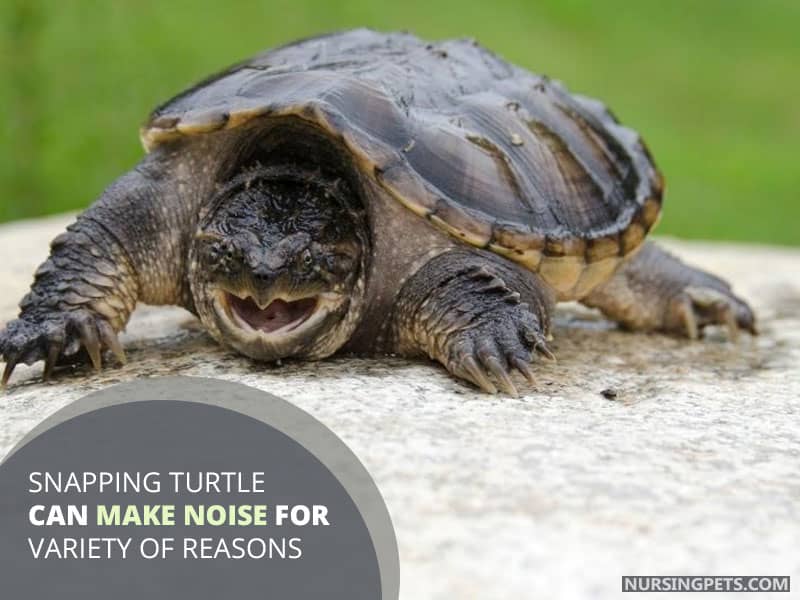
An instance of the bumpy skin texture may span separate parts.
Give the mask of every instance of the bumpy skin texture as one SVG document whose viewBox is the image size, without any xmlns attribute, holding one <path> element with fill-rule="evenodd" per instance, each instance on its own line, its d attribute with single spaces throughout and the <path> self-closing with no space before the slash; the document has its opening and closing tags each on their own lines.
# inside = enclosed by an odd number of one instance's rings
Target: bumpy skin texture
<svg viewBox="0 0 800 600">
<path fill-rule="evenodd" d="M 172 161 L 163 151 L 149 156 L 135 169 L 112 184 L 94 204 L 52 242 L 50 257 L 37 269 L 31 289 L 21 302 L 19 318 L 8 323 L 0 335 L 0 352 L 6 364 L 2 380 L 4 386 L 15 365 L 45 360 L 45 377 L 49 375 L 56 363 L 81 361 L 81 350 L 100 369 L 102 350 L 109 349 L 121 363 L 126 359 L 115 334 L 123 329 L 138 300 L 154 304 L 175 304 L 191 308 L 188 286 L 184 276 L 187 235 L 198 210 L 190 204 L 170 204 L 170 197 L 174 192 L 161 178 L 162 169 Z"/>
<path fill-rule="evenodd" d="M 396 351 L 405 355 L 424 354 L 441 363 L 456 377 L 469 381 L 490 393 L 497 392 L 496 386 L 515 397 L 517 390 L 509 374 L 515 369 L 533 383 L 532 361 L 539 355 L 553 358 L 546 344 L 554 300 L 552 291 L 534 275 L 489 253 L 463 249 L 459 249 L 441 254 L 427 263 L 400 290 L 393 317 L 393 334 Z"/>
<path fill-rule="evenodd" d="M 634 330 L 659 330 L 695 337 L 710 323 L 755 331 L 752 312 L 722 280 L 687 266 L 651 245 L 640 245 L 661 211 L 662 180 L 643 141 L 597 101 L 568 93 L 559 83 L 515 67 L 468 39 L 429 44 L 412 35 L 356 30 L 305 40 L 256 56 L 182 93 L 157 109 L 141 133 L 150 154 L 112 186 L 57 239 L 21 305 L 20 315 L 0 333 L 4 385 L 17 363 L 46 360 L 45 377 L 57 363 L 88 358 L 99 369 L 104 349 L 125 360 L 118 338 L 137 302 L 180 305 L 196 313 L 216 339 L 254 358 L 269 360 L 292 356 L 320 358 L 337 351 L 426 355 L 444 364 L 452 374 L 490 391 L 517 392 L 510 373 L 517 371 L 532 380 L 531 362 L 537 355 L 552 356 L 546 345 L 553 300 L 580 299 Z"/>
<path fill-rule="evenodd" d="M 350 188 L 343 180 L 292 165 L 270 167 L 256 166 L 245 169 L 215 196 L 207 213 L 200 223 L 190 257 L 189 276 L 196 310 L 214 338 L 253 358 L 268 361 L 285 357 L 324 358 L 338 349 L 352 334 L 364 279 L 364 265 L 369 247 L 363 212 Z M 323 293 L 327 297 L 325 318 L 318 322 L 314 331 L 294 330 L 303 335 L 261 336 L 254 329 L 288 327 L 292 321 L 311 309 L 312 298 L 319 298 Z M 268 314 L 260 309 L 280 299 Z M 216 310 L 221 304 L 226 310 Z"/>
<path fill-rule="evenodd" d="M 735 338 L 740 328 L 756 334 L 754 314 L 745 301 L 733 294 L 729 284 L 716 276 L 687 265 L 651 242 L 647 242 L 637 254 L 630 260 L 607 282 L 595 290 L 582 301 L 588 306 L 599 308 L 602 312 L 628 329 L 642 331 L 661 331 L 696 339 L 707 325 L 724 325 Z"/>
<path fill-rule="evenodd" d="M 473 40 L 459 39 L 431 43 L 408 33 L 383 33 L 361 29 L 301 40 L 260 54 L 206 80 L 155 109 L 141 134 L 147 148 L 233 131 L 268 121 L 295 119 L 314 126 L 332 140 L 343 142 L 342 153 L 351 155 L 362 177 L 371 179 L 385 193 L 436 228 L 476 247 L 488 248 L 535 271 L 565 299 L 584 295 L 640 245 L 659 215 L 664 183 L 642 138 L 624 125 L 599 101 L 569 92 L 561 83 L 510 64 Z"/>
</svg>

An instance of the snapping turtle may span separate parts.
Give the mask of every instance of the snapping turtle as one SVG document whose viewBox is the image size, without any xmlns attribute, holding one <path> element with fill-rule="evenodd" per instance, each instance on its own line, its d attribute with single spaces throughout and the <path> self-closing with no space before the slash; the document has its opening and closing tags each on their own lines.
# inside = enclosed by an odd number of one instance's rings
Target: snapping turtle
<svg viewBox="0 0 800 600">
<path fill-rule="evenodd" d="M 722 279 L 690 267 L 644 239 L 660 214 L 664 183 L 643 141 L 596 100 L 568 93 L 561 84 L 508 63 L 471 40 L 427 43 L 412 35 L 356 30 L 304 40 L 266 52 L 203 81 L 155 109 L 140 135 L 148 154 L 52 242 L 50 257 L 40 266 L 18 316 L 0 335 L 5 384 L 16 364 L 45 360 L 45 377 L 57 363 L 85 356 L 99 369 L 103 349 L 125 360 L 118 338 L 137 302 L 180 305 L 197 314 L 214 338 L 248 356 L 269 361 L 291 356 L 318 359 L 338 352 L 426 355 L 442 363 L 452 374 L 489 391 L 517 392 L 510 375 L 515 370 L 532 380 L 531 362 L 540 354 L 548 357 L 550 318 L 555 301 L 578 300 L 635 330 L 658 330 L 696 337 L 708 323 L 754 331 L 754 315 Z"/>
</svg>

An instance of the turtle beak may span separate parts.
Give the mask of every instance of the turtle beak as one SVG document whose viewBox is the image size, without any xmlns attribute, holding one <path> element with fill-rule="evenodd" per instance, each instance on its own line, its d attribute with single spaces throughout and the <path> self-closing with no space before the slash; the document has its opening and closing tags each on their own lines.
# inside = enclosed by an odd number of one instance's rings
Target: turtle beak
<svg viewBox="0 0 800 600">
<path fill-rule="evenodd" d="M 214 296 L 213 303 L 218 325 L 226 340 L 240 351 L 254 358 L 270 361 L 289 356 L 304 355 L 309 347 L 313 347 L 319 333 L 328 326 L 333 315 L 340 315 L 349 305 L 347 298 L 336 292 L 324 292 L 300 296 L 274 295 L 265 301 L 259 301 L 248 293 L 237 294 L 221 289 Z"/>
<path fill-rule="evenodd" d="M 289 332 L 299 327 L 315 313 L 321 301 L 318 296 L 305 297 L 294 300 L 287 300 L 280 298 L 275 298 L 267 302 L 257 300 L 250 296 L 243 298 L 225 291 L 224 302 L 228 314 L 237 324 L 243 328 L 269 335 Z"/>
</svg>

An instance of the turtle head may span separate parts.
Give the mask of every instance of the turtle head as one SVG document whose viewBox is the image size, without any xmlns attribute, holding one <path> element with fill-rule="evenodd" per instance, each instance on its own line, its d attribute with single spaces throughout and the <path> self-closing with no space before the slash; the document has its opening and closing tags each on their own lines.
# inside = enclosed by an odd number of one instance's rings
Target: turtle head
<svg viewBox="0 0 800 600">
<path fill-rule="evenodd" d="M 342 180 L 323 177 L 320 173 L 285 167 L 258 167 L 238 175 L 220 189 L 202 217 L 191 249 L 190 278 L 195 307 L 201 319 L 218 340 L 253 358 L 270 361 L 290 356 L 319 358 L 332 354 L 347 341 L 357 325 L 364 291 L 364 265 L 367 238 L 363 214 L 349 188 Z"/>
</svg>

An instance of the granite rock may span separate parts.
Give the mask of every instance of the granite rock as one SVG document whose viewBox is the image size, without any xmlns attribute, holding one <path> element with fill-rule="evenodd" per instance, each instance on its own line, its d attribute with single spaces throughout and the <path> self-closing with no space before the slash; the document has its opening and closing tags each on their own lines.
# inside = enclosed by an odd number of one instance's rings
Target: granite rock
<svg viewBox="0 0 800 600">
<path fill-rule="evenodd" d="M 387 501 L 399 538 L 403 599 L 618 598 L 621 574 L 778 574 L 800 576 L 800 401 L 800 251 L 780 248 L 661 240 L 679 256 L 728 278 L 757 311 L 761 336 L 731 342 L 715 329 L 701 342 L 622 332 L 595 313 L 573 304 L 558 308 L 553 346 L 559 362 L 538 365 L 538 383 L 522 387 L 520 399 L 485 395 L 452 379 L 436 364 L 392 358 L 370 360 L 341 357 L 315 363 L 259 364 L 216 346 L 189 313 L 175 308 L 139 307 L 123 337 L 129 365 L 96 373 L 84 367 L 62 371 L 51 383 L 40 383 L 41 365 L 18 368 L 0 405 L 0 457 L 40 421 L 77 397 L 120 381 L 171 374 L 212 377 L 241 382 L 283 396 L 325 423 L 355 451 L 375 478 Z M 0 323 L 12 318 L 36 266 L 46 255 L 49 240 L 67 224 L 68 215 L 0 226 Z"/>
</svg>

